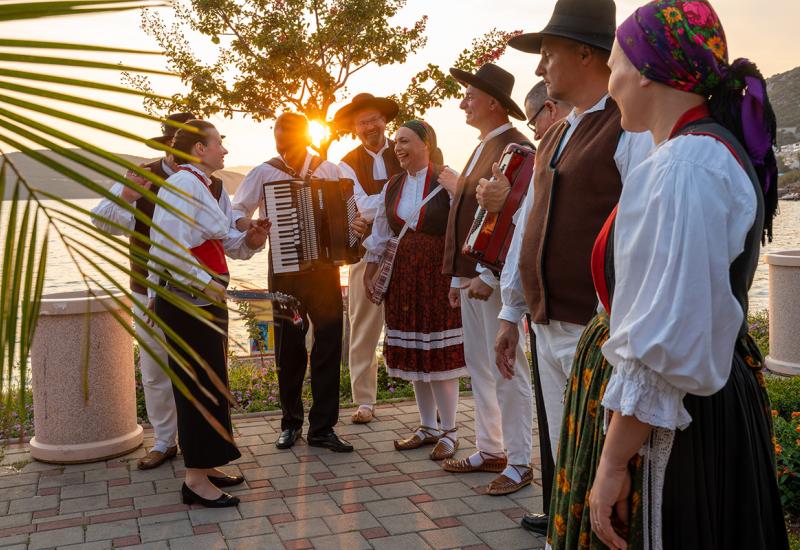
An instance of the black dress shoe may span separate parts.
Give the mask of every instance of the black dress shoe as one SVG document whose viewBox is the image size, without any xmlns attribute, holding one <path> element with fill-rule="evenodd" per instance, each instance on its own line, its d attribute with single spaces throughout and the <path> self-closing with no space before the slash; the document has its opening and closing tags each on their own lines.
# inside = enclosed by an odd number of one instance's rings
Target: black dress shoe
<svg viewBox="0 0 800 550">
<path fill-rule="evenodd" d="M 223 476 L 207 476 L 212 483 L 219 488 L 224 487 L 230 487 L 238 485 L 244 482 L 244 477 L 237 475 L 227 475 Z"/>
<path fill-rule="evenodd" d="M 327 448 L 335 452 L 352 452 L 354 448 L 352 445 L 339 438 L 336 433 L 332 431 L 322 435 L 308 436 L 307 439 L 309 446 L 322 447 Z"/>
<path fill-rule="evenodd" d="M 297 439 L 301 436 L 302 432 L 302 428 L 290 428 L 282 431 L 276 443 L 276 447 L 279 449 L 288 449 L 292 447 L 295 443 Z"/>
<path fill-rule="evenodd" d="M 219 508 L 230 507 L 238 505 L 240 501 L 239 498 L 226 493 L 222 492 L 221 496 L 213 500 L 206 499 L 197 494 L 193 491 L 184 483 L 181 489 L 183 504 L 199 504 L 208 508 Z"/>
<path fill-rule="evenodd" d="M 526 514 L 521 521 L 521 526 L 525 529 L 539 535 L 546 536 L 548 527 L 549 516 L 545 514 Z"/>
</svg>

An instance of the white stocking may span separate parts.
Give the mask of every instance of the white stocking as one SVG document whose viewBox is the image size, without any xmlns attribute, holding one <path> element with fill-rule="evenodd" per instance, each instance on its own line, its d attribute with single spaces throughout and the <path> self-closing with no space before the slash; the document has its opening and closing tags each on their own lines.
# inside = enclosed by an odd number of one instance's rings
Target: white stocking
<svg viewBox="0 0 800 550">
<path fill-rule="evenodd" d="M 438 435 L 436 416 L 436 401 L 431 387 L 431 383 L 420 381 L 413 381 L 413 385 L 420 416 L 420 422 L 421 426 L 428 427 L 432 433 L 431 435 Z M 428 435 L 419 430 L 415 433 L 424 439 Z"/>
</svg>

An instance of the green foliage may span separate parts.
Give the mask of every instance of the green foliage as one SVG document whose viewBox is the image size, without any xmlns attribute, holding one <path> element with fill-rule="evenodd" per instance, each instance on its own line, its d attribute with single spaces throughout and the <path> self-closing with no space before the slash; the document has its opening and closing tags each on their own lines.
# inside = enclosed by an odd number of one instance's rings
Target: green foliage
<svg viewBox="0 0 800 550">
<path fill-rule="evenodd" d="M 792 413 L 800 410 L 800 377 L 793 377 L 789 378 L 771 375 L 765 377 L 769 397 L 772 409 L 781 417 L 785 419 L 789 419 Z"/>
<path fill-rule="evenodd" d="M 0 394 L 0 440 L 10 440 L 33 435 L 33 397 L 31 388 L 27 386 L 24 389 L 19 387 L 14 387 L 9 395 Z"/>
<path fill-rule="evenodd" d="M 748 329 L 749 333 L 755 341 L 764 357 L 769 354 L 769 313 L 767 309 L 764 309 L 748 315 Z"/>
<path fill-rule="evenodd" d="M 782 505 L 785 513 L 791 517 L 797 518 L 800 514 L 800 411 L 793 411 L 788 419 L 774 413 L 775 447 L 777 466 L 777 475 Z"/>
</svg>

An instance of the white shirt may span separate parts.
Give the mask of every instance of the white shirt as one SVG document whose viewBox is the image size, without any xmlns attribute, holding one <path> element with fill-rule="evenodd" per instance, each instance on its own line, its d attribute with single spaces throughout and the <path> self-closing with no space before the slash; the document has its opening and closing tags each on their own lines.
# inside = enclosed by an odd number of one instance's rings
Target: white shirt
<svg viewBox="0 0 800 550">
<path fill-rule="evenodd" d="M 533 207 L 534 197 L 534 184 L 532 175 L 530 186 L 524 202 L 515 216 L 515 229 L 500 279 L 501 295 L 503 306 L 498 317 L 516 324 L 528 311 L 519 270 L 519 261 L 522 241 L 528 216 Z M 620 138 L 615 152 L 614 160 L 624 184 L 631 169 L 641 163 L 653 149 L 653 141 L 650 132 L 635 133 L 623 132 Z M 587 114 L 605 109 L 608 94 L 596 104 L 579 115 L 574 108 L 565 119 L 570 125 L 565 134 L 556 158 L 558 158 L 577 127 Z"/>
<path fill-rule="evenodd" d="M 467 166 L 463 174 L 464 178 L 469 176 L 477 163 L 487 142 L 505 132 L 513 128 L 513 124 L 509 122 L 499 126 L 485 135 L 481 140 L 473 153 Z M 491 270 L 478 263 L 476 266 L 476 270 L 480 279 L 486 284 L 494 289 L 499 288 L 499 282 Z M 453 277 L 451 280 L 451 287 L 460 287 L 466 284 L 470 280 L 459 277 Z"/>
<path fill-rule="evenodd" d="M 221 239 L 227 256 L 236 259 L 248 259 L 260 249 L 252 250 L 245 243 L 246 233 L 237 230 L 233 219 L 230 199 L 224 191 L 217 202 L 207 187 L 212 183 L 200 169 L 192 165 L 182 165 L 192 171 L 180 170 L 166 180 L 180 193 L 161 187 L 158 197 L 184 216 L 179 216 L 169 209 L 156 205 L 152 220 L 153 227 L 150 238 L 153 244 L 150 249 L 150 255 L 170 264 L 170 275 L 178 282 L 201 289 L 213 278 L 188 250 L 200 245 L 207 240 Z M 163 267 L 152 259 L 149 263 L 149 280 L 156 285 Z M 153 298 L 156 292 L 148 287 L 148 295 Z"/>
<path fill-rule="evenodd" d="M 290 175 L 272 166 L 265 162 L 253 168 L 246 176 L 238 188 L 233 199 L 233 217 L 234 221 L 244 217 L 250 219 L 257 208 L 261 217 L 266 217 L 264 201 L 263 184 L 268 182 L 292 179 Z M 328 161 L 323 161 L 312 174 L 315 178 L 339 180 L 340 176 L 339 170 L 336 165 Z M 307 154 L 305 161 L 305 166 L 309 165 L 313 155 Z"/>
<path fill-rule="evenodd" d="M 132 212 L 123 208 L 116 203 L 106 198 L 101 201 L 96 207 L 91 210 L 92 215 L 91 219 L 93 224 L 101 230 L 112 235 L 128 235 L 135 227 L 135 218 Z M 116 197 L 120 197 L 124 188 L 123 183 L 115 183 L 109 191 Z M 174 172 L 167 162 L 161 159 L 161 169 L 170 177 Z M 121 230 L 118 226 L 124 227 L 127 231 Z"/>
<path fill-rule="evenodd" d="M 397 215 L 402 219 L 408 222 L 409 229 L 415 230 L 418 222 L 417 215 L 424 199 L 423 195 L 427 178 L 428 169 L 427 167 L 413 174 L 406 174 L 406 179 L 401 191 L 397 207 Z M 389 223 L 385 206 L 385 196 L 388 182 L 379 194 L 380 200 L 370 236 L 362 243 L 367 251 L 365 258 L 367 262 L 378 262 L 386 248 L 387 243 L 394 235 Z"/>
<path fill-rule="evenodd" d="M 755 219 L 757 203 L 752 181 L 725 145 L 710 136 L 680 136 L 659 145 L 648 159 L 631 171 L 620 199 L 614 235 L 615 281 L 610 337 L 601 351 L 614 367 L 602 405 L 660 428 L 683 429 L 692 421 L 682 402 L 687 393 L 708 397 L 721 389 L 729 378 L 735 343 L 744 315 L 730 288 L 729 268 L 744 249 L 746 237 Z"/>
<path fill-rule="evenodd" d="M 353 180 L 354 184 L 354 194 L 358 210 L 364 219 L 368 221 L 372 221 L 376 214 L 380 200 L 380 194 L 368 195 L 363 188 L 353 168 L 345 162 L 341 161 L 338 166 L 341 173 L 341 177 Z M 363 145 L 360 146 L 373 158 L 373 178 L 376 180 L 384 180 L 388 179 L 388 175 L 383 156 L 383 154 L 389 147 L 389 141 L 384 135 L 384 145 L 376 154 Z"/>
</svg>

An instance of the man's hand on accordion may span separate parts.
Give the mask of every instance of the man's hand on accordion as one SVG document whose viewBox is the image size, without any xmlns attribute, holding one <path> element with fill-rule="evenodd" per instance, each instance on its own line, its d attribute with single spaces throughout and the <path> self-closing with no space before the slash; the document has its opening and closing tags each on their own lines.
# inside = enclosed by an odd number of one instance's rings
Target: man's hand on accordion
<svg viewBox="0 0 800 550">
<path fill-rule="evenodd" d="M 361 237 L 363 238 L 368 232 L 371 224 L 364 218 L 358 213 L 350 225 L 350 229 Z"/>
<path fill-rule="evenodd" d="M 511 189 L 511 185 L 508 179 L 499 169 L 499 165 L 496 161 L 492 166 L 493 178 L 490 180 L 483 178 L 479 180 L 476 193 L 478 204 L 489 212 L 492 213 L 500 212 Z"/>
</svg>

